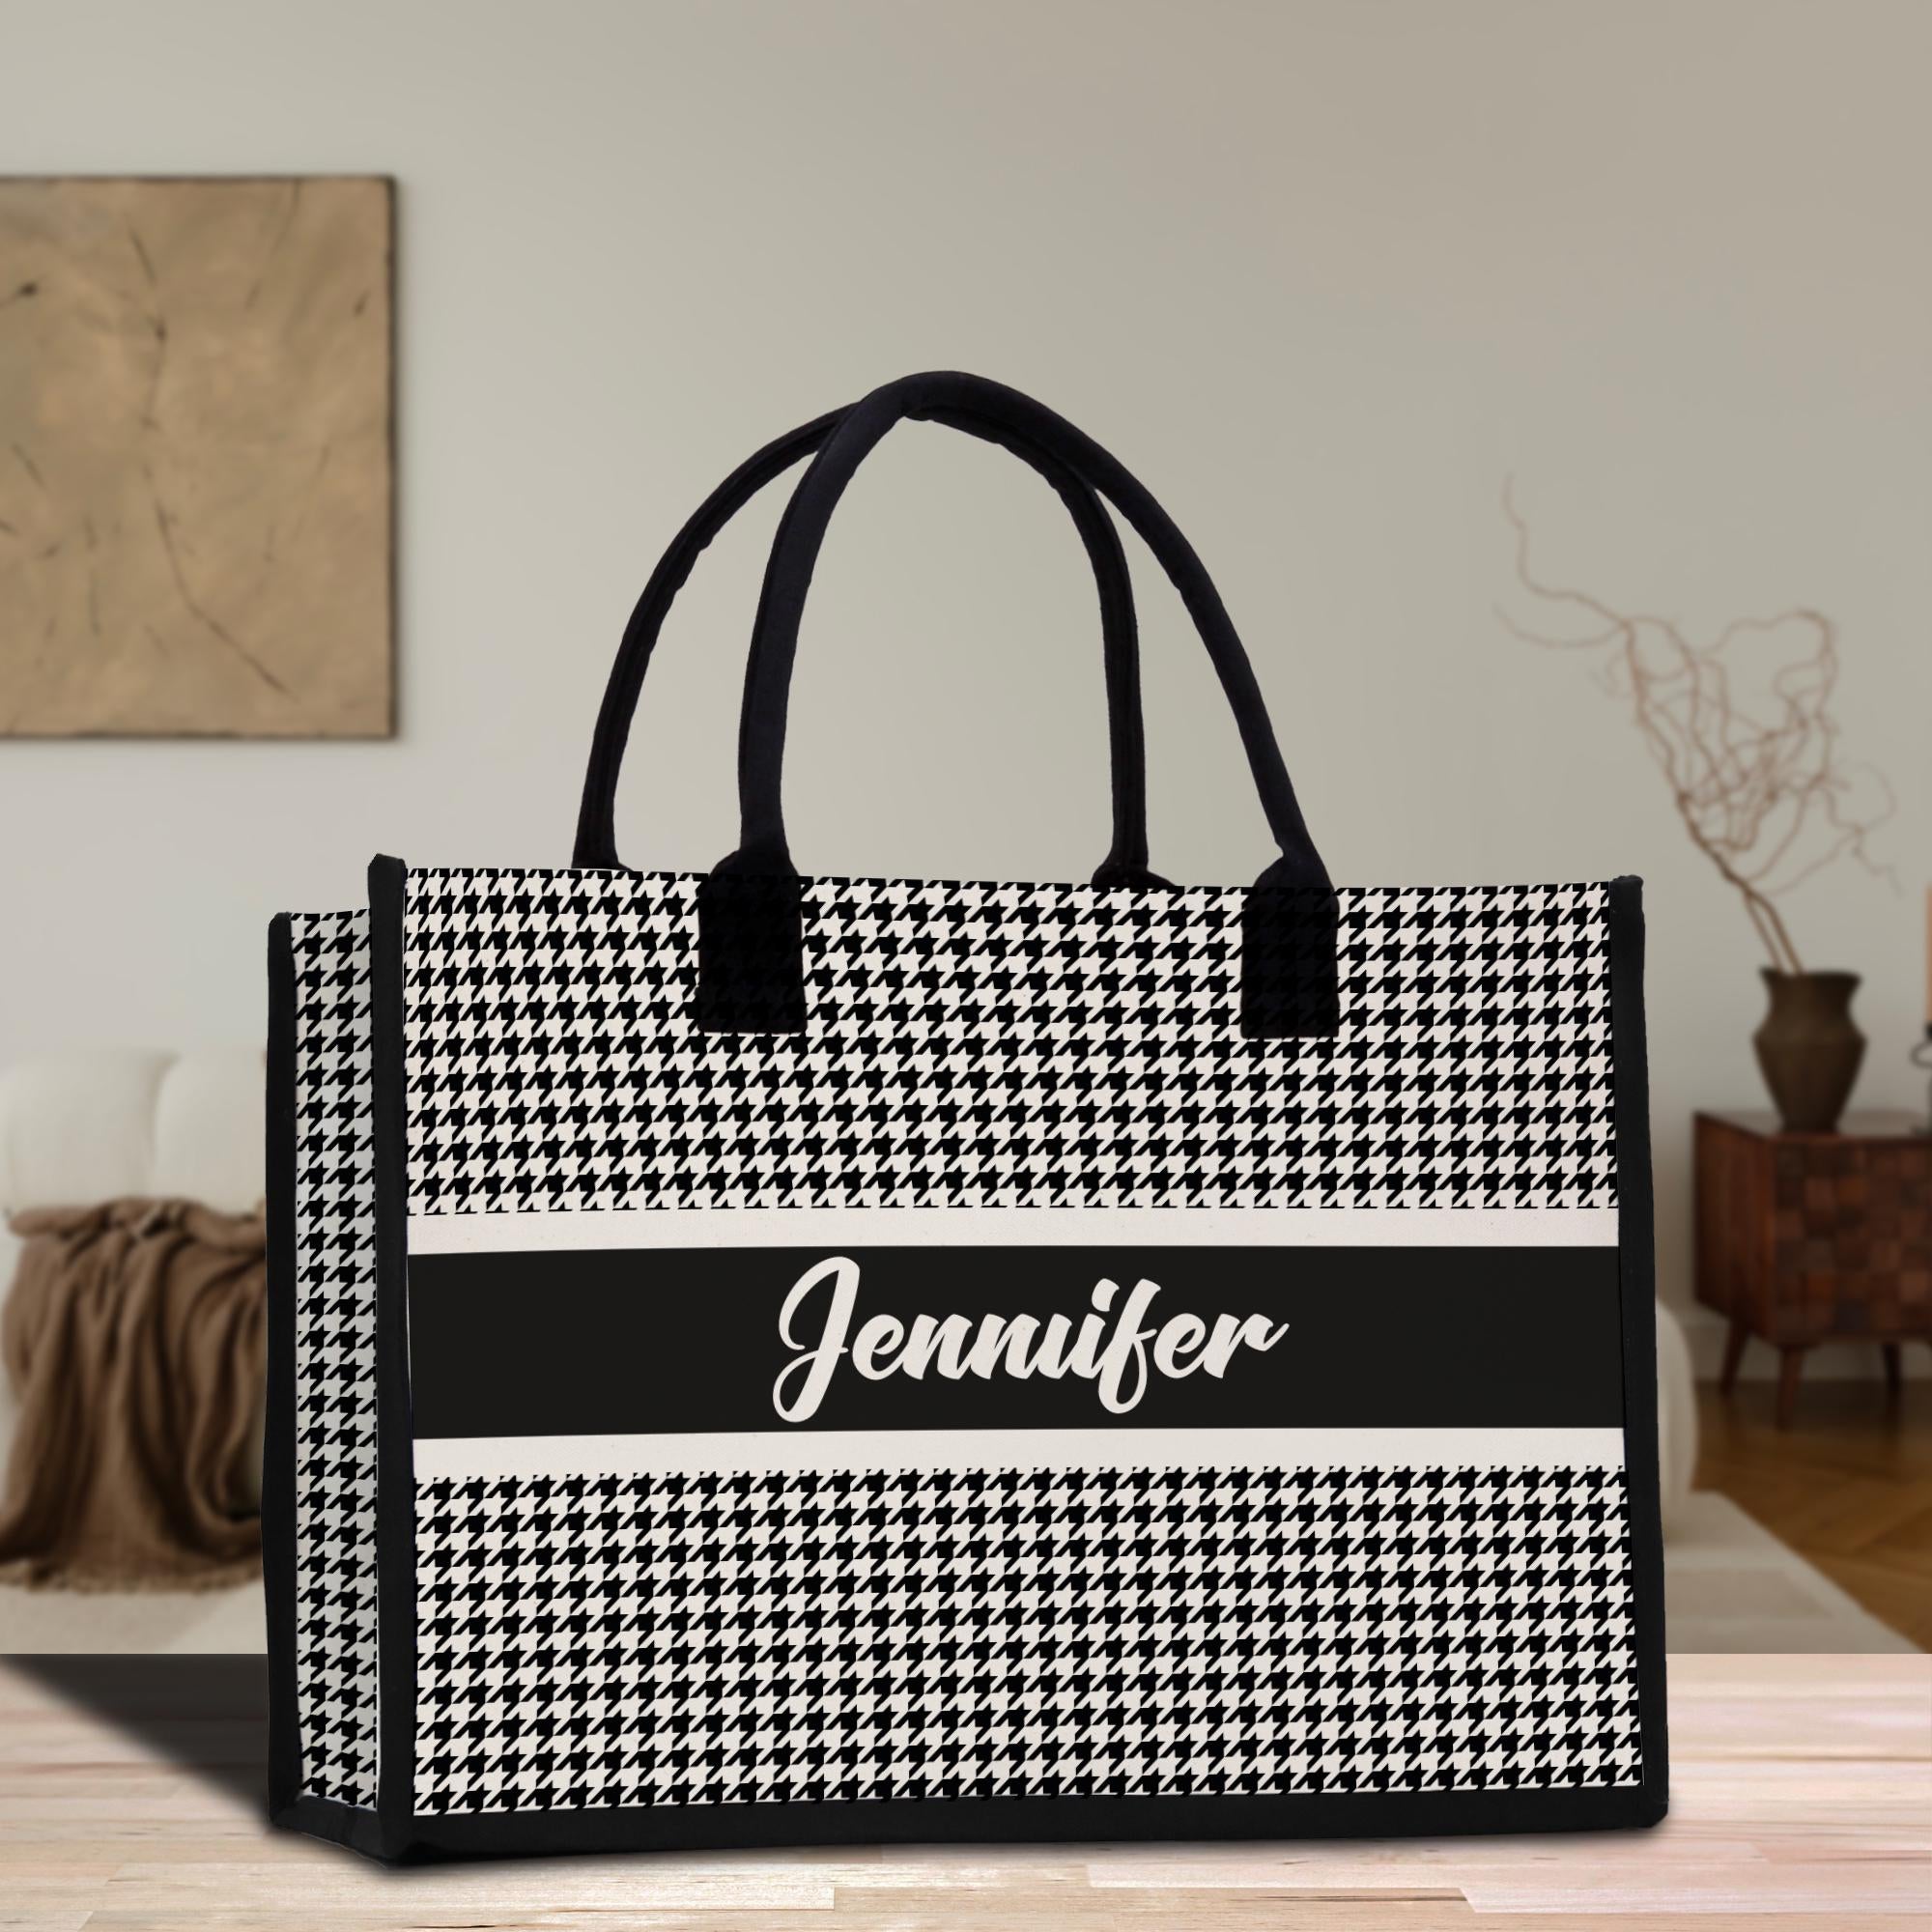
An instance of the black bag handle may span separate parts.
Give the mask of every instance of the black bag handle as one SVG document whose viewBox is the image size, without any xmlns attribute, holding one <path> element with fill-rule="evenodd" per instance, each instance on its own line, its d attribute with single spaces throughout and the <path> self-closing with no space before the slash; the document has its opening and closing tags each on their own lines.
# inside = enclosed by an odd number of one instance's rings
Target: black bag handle
<svg viewBox="0 0 1932 1932">
<path fill-rule="evenodd" d="M 695 1012 L 698 1025 L 719 1032 L 792 1032 L 804 1027 L 803 895 L 782 820 L 781 781 L 790 682 L 806 594 L 832 513 L 860 463 L 898 420 L 944 412 L 969 412 L 1048 451 L 1117 507 L 1151 549 L 1192 615 L 1236 719 L 1254 780 L 1280 853 L 1249 895 L 1243 918 L 1241 1025 L 1251 1037 L 1332 1035 L 1338 1022 L 1335 969 L 1336 899 L 1307 829 L 1247 655 L 1198 554 L 1153 497 L 1116 458 L 1065 419 L 1014 389 L 960 372 L 927 372 L 886 384 L 851 408 L 825 440 L 786 507 L 768 563 L 750 653 L 739 742 L 740 844 L 706 879 L 699 893 L 699 980 Z"/>
<path fill-rule="evenodd" d="M 1264 877 L 1283 886 L 1326 887 L 1328 874 L 1310 838 L 1247 656 L 1211 581 L 1191 546 L 1151 496 L 1113 456 L 1066 420 L 1014 389 L 956 371 L 909 376 L 876 390 L 849 410 L 819 449 L 781 519 L 765 578 L 753 635 L 740 732 L 740 846 L 718 869 L 744 875 L 794 875 L 782 820 L 781 778 L 790 681 L 805 599 L 832 512 L 859 465 L 896 421 L 944 409 L 974 413 L 1048 451 L 1113 502 L 1153 551 L 1196 623 L 1236 719 L 1258 790 L 1281 857 Z"/>
<path fill-rule="evenodd" d="M 1033 467 L 1066 504 L 1092 563 L 1100 604 L 1112 773 L 1112 846 L 1094 878 L 1096 884 L 1149 886 L 1165 884 L 1148 871 L 1145 752 L 1136 618 L 1130 576 L 1117 528 L 1094 491 L 1058 457 L 1006 425 L 966 410 L 937 408 L 909 412 L 1006 448 Z M 744 504 L 772 480 L 821 446 L 850 412 L 849 409 L 831 412 L 762 447 L 723 481 L 686 523 L 653 572 L 629 619 L 605 691 L 582 793 L 573 865 L 585 867 L 619 868 L 614 835 L 614 795 L 644 675 L 672 603 L 704 550 Z"/>
</svg>

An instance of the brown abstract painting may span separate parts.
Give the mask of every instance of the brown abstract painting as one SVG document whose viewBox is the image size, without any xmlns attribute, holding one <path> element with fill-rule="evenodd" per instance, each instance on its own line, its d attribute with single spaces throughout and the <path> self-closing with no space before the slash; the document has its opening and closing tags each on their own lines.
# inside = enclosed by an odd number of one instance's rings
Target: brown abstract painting
<svg viewBox="0 0 1932 1932">
<path fill-rule="evenodd" d="M 0 736 L 376 737 L 392 731 L 392 185 L 371 178 L 136 180 L 0 180 Z"/>
</svg>

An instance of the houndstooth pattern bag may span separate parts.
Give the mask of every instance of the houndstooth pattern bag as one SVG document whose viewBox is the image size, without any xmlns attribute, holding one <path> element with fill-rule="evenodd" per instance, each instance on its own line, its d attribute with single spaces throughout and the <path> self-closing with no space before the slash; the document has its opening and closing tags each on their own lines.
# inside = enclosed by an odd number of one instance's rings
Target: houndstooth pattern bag
<svg viewBox="0 0 1932 1932">
<path fill-rule="evenodd" d="M 668 551 L 629 623 L 599 722 L 570 869 L 371 868 L 367 909 L 279 918 L 270 929 L 270 1423 L 266 1505 L 276 1820 L 378 1856 L 808 1842 L 1292 1835 L 1620 1827 L 1656 1822 L 1667 1793 L 1638 885 L 1337 889 L 1315 854 L 1242 648 L 1194 552 L 1131 474 L 1065 421 L 999 384 L 949 375 L 906 378 L 770 445 L 724 481 Z M 941 421 L 1020 455 L 1062 497 L 1091 556 L 1101 611 L 1114 775 L 1114 846 L 1087 886 L 801 877 L 780 806 L 785 703 L 806 587 L 834 505 L 868 449 L 905 417 Z M 714 534 L 758 488 L 809 456 L 773 550 L 753 645 L 740 740 L 741 846 L 705 877 L 630 872 L 611 837 L 617 769 L 646 665 L 674 594 Z M 1230 697 L 1280 856 L 1251 890 L 1179 889 L 1149 871 L 1135 622 L 1124 558 L 1104 497 L 1145 540 L 1179 589 Z"/>
</svg>

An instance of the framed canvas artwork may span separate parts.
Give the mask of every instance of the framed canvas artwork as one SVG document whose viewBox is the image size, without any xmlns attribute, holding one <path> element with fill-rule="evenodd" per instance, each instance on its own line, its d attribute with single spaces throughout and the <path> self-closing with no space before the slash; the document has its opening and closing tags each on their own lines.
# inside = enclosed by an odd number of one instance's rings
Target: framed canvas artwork
<svg viewBox="0 0 1932 1932">
<path fill-rule="evenodd" d="M 0 179 L 0 736 L 382 738 L 393 730 L 392 183 L 381 178 Z"/>
</svg>

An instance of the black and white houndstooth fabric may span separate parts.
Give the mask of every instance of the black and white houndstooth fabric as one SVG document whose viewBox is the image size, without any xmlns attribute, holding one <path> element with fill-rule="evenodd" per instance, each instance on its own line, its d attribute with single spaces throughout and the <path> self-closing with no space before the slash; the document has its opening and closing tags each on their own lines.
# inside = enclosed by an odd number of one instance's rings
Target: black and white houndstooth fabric
<svg viewBox="0 0 1932 1932">
<path fill-rule="evenodd" d="M 298 1263 L 295 1318 L 297 1388 L 296 1557 L 300 1663 L 298 1682 L 303 1789 L 355 1806 L 375 1804 L 377 1779 L 376 1290 L 368 914 L 359 912 L 293 918 L 298 1141 L 294 1197 Z"/>
<path fill-rule="evenodd" d="M 700 1032 L 690 1014 L 696 976 L 696 878 L 591 872 L 437 871 L 412 875 L 407 915 L 411 1212 L 423 1215 L 690 1204 L 1009 1205 L 1605 1207 L 1615 1203 L 1605 889 L 1601 886 L 1341 892 L 1341 1033 L 1333 1040 L 1248 1039 L 1234 1025 L 1243 892 L 812 880 L 806 885 L 810 1034 L 729 1037 Z"/>
<path fill-rule="evenodd" d="M 1617 1471 L 1236 1469 L 782 1474 L 428 1483 L 418 1497 L 420 1810 L 1048 1796 L 1532 1789 L 1630 1784 L 1639 1763 L 1623 1480 Z"/>
</svg>

